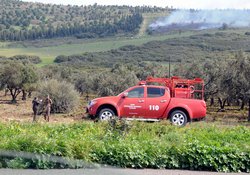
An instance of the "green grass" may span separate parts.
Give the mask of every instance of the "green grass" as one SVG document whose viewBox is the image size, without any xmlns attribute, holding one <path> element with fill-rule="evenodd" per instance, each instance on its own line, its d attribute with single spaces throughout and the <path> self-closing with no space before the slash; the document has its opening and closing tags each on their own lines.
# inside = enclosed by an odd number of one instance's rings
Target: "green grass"
<svg viewBox="0 0 250 175">
<path fill-rule="evenodd" d="M 11 42 L 0 42 L 0 49 L 6 47 L 7 47 L 7 45 Z"/>
<path fill-rule="evenodd" d="M 123 46 L 128 45 L 134 45 L 139 46 L 143 44 L 151 41 L 155 41 L 172 40 L 176 39 L 177 45 L 184 44 L 188 41 L 189 42 L 198 40 L 199 36 L 197 39 L 191 39 L 187 37 L 201 35 L 206 33 L 210 34 L 214 34 L 217 32 L 222 32 L 230 36 L 232 35 L 235 39 L 237 33 L 240 37 L 238 42 L 244 42 L 243 38 L 248 38 L 244 34 L 248 29 L 232 29 L 224 31 L 218 30 L 189 31 L 184 31 L 179 35 L 178 31 L 167 34 L 153 35 L 149 35 L 145 34 L 144 28 L 137 36 L 131 37 L 115 37 L 100 39 L 91 39 L 87 40 L 81 39 L 80 40 L 69 38 L 62 38 L 47 40 L 40 40 L 20 42 L 15 43 L 9 42 L 0 42 L 0 55 L 8 57 L 15 55 L 24 55 L 22 54 L 31 55 L 35 55 L 40 56 L 43 62 L 38 66 L 43 66 L 48 64 L 52 64 L 55 57 L 59 55 L 66 55 L 79 54 L 87 52 L 94 52 L 107 51 L 112 49 L 116 49 Z M 229 43 L 223 44 L 225 38 L 218 36 L 215 42 L 219 42 L 219 46 L 223 47 L 231 44 Z M 199 44 L 209 45 L 211 43 L 206 43 L 210 37 L 205 38 L 204 37 L 204 42 Z M 149 16 L 146 22 L 147 24 L 155 16 Z M 188 50 L 184 52 L 192 50 L 192 42 L 190 46 L 186 46 Z M 204 55 L 204 53 L 200 53 L 200 57 Z M 237 40 L 232 40 L 235 42 Z M 203 50 L 204 52 L 207 50 Z"/>
<path fill-rule="evenodd" d="M 116 49 L 122 46 L 129 45 L 137 45 L 137 46 L 141 45 L 150 41 L 159 40 L 163 40 L 181 37 L 189 36 L 193 34 L 195 32 L 186 32 L 181 35 L 177 34 L 165 35 L 145 36 L 141 37 L 130 37 L 132 38 L 124 37 L 101 39 L 97 40 L 97 39 L 81 41 L 81 43 L 77 44 L 64 44 L 55 46 L 47 47 L 20 47 L 19 45 L 15 47 L 7 47 L 7 43 L 0 43 L 0 47 L 1 45 L 3 46 L 0 50 L 0 55 L 8 57 L 16 55 L 34 55 L 38 56 L 42 59 L 42 63 L 39 65 L 41 66 L 53 63 L 54 58 L 59 55 L 67 55 L 78 54 L 86 52 L 96 52 L 105 51 L 113 49 Z"/>
<path fill-rule="evenodd" d="M 42 62 L 37 65 L 38 67 L 42 67 L 50 64 L 53 64 L 54 58 L 55 57 L 42 57 Z"/>
<path fill-rule="evenodd" d="M 84 160 L 88 162 L 93 162 L 123 167 L 142 168 L 161 168 L 182 169 L 203 170 L 233 172 L 250 172 L 250 128 L 242 126 L 226 126 L 203 123 L 194 123 L 182 128 L 175 127 L 165 122 L 155 123 L 148 123 L 136 122 L 128 123 L 121 121 L 107 123 L 100 123 L 86 122 L 74 124 L 24 124 L 16 123 L 0 124 L 0 150 L 11 150 L 28 152 L 42 154 L 46 154 Z M 4 167 L 8 167 L 9 160 L 15 163 L 24 168 L 43 168 L 43 160 L 38 164 L 32 160 L 22 160 L 20 156 L 18 160 L 0 157 L 0 164 Z M 51 168 L 56 166 L 47 166 Z"/>
</svg>

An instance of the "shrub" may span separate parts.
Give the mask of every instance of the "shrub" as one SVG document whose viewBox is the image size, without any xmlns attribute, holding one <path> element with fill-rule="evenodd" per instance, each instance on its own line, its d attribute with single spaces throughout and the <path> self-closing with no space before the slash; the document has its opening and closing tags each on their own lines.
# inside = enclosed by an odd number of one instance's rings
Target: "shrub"
<svg viewBox="0 0 250 175">
<path fill-rule="evenodd" d="M 45 99 L 47 95 L 51 95 L 50 96 L 53 102 L 52 105 L 51 111 L 54 113 L 67 113 L 73 110 L 78 106 L 79 102 L 79 95 L 77 91 L 75 90 L 73 85 L 67 82 L 63 81 L 59 82 L 58 80 L 52 79 L 41 83 L 41 85 L 38 90 L 38 97 Z"/>
<path fill-rule="evenodd" d="M 250 35 L 250 32 L 245 32 L 245 35 Z"/>
<path fill-rule="evenodd" d="M 81 167 L 85 165 L 84 163 L 78 166 L 59 165 L 57 161 L 50 163 L 51 158 L 46 159 L 38 158 L 30 160 L 28 158 L 29 153 L 41 154 L 53 156 L 59 156 L 75 159 L 79 159 L 83 161 L 100 163 L 114 166 L 136 168 L 156 168 L 200 170 L 230 172 L 250 172 L 250 152 L 249 148 L 250 142 L 250 128 L 241 126 L 216 126 L 208 124 L 195 124 L 182 128 L 175 127 L 165 122 L 155 123 L 148 123 L 136 122 L 124 123 L 124 121 L 114 121 L 110 123 L 101 122 L 97 123 L 87 122 L 83 123 L 51 125 L 13 123 L 7 124 L 0 124 L 0 150 L 12 150 L 12 155 L 16 155 L 17 158 L 8 156 L 1 151 L 0 160 L 0 167 L 35 168 Z M 13 150 L 23 153 L 27 153 L 25 155 L 17 154 Z"/>
<path fill-rule="evenodd" d="M 77 34 L 74 36 L 78 39 L 87 39 L 85 38 L 89 39 L 99 37 L 94 33 L 79 33 L 81 34 Z"/>
<path fill-rule="evenodd" d="M 69 61 L 69 60 L 68 56 L 62 55 L 60 55 L 56 57 L 54 61 L 55 63 L 59 63 Z"/>
<path fill-rule="evenodd" d="M 24 62 L 22 63 L 29 63 L 38 64 L 42 62 L 41 58 L 37 56 L 25 55 L 15 55 L 15 56 L 8 58 L 11 60 Z"/>
</svg>

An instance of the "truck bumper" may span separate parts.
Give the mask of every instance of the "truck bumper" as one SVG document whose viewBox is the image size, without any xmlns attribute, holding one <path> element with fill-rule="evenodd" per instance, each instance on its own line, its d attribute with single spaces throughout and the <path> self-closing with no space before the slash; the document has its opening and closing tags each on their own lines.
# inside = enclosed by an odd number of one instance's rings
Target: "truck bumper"
<svg viewBox="0 0 250 175">
<path fill-rule="evenodd" d="M 90 107 L 85 107 L 85 114 L 87 114 L 87 118 L 94 119 L 96 119 L 96 117 L 93 113 L 92 115 L 91 112 L 92 110 L 88 108 Z"/>
</svg>

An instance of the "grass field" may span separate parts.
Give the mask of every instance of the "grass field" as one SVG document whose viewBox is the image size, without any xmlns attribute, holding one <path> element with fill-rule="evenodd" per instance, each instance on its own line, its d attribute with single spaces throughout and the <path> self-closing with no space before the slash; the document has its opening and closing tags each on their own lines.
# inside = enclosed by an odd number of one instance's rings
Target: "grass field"
<svg viewBox="0 0 250 175">
<path fill-rule="evenodd" d="M 141 36 L 138 35 L 134 37 L 117 37 L 101 39 L 87 39 L 64 38 L 60 38 L 48 40 L 41 40 L 18 42 L 0 42 L 0 56 L 4 56 L 8 57 L 16 55 L 36 55 L 42 58 L 42 63 L 37 66 L 42 66 L 52 64 L 56 56 L 61 55 L 68 55 L 79 54 L 87 52 L 94 52 L 107 51 L 112 49 L 116 49 L 123 46 L 128 45 L 134 45 L 139 46 L 145 43 L 152 41 L 159 41 L 177 39 L 181 42 L 185 42 L 185 40 L 188 37 L 196 36 L 200 34 L 213 34 L 217 32 L 222 32 L 222 30 L 204 30 L 200 31 L 183 31 L 181 34 L 177 31 L 165 34 L 151 35 L 146 35 L 145 31 L 141 31 Z M 242 44 L 246 44 L 244 38 L 246 39 L 244 35 L 245 32 L 249 30 L 245 29 L 231 29 L 226 31 L 223 31 L 223 33 L 227 34 L 231 37 L 231 34 L 241 36 L 240 41 L 242 41 Z M 217 42 L 223 42 L 222 40 Z"/>
<path fill-rule="evenodd" d="M 230 36 L 237 35 L 240 37 L 238 38 L 245 46 L 245 39 L 248 37 L 243 34 L 249 29 L 232 29 L 224 31 L 218 30 L 212 30 L 190 31 L 184 31 L 180 33 L 176 31 L 159 35 L 148 35 L 145 33 L 146 27 L 153 18 L 152 16 L 145 19 L 144 30 L 142 26 L 140 31 L 138 35 L 134 37 L 115 37 L 100 39 L 84 39 L 66 38 L 62 38 L 42 40 L 29 41 L 19 42 L 0 42 L 0 56 L 4 56 L 8 57 L 16 55 L 36 55 L 40 57 L 43 61 L 38 66 L 40 67 L 45 65 L 52 64 L 56 56 L 61 55 L 67 55 L 80 54 L 86 52 L 96 52 L 107 51 L 112 49 L 116 49 L 126 45 L 134 45 L 139 46 L 145 43 L 153 41 L 173 40 L 178 37 L 180 42 L 186 42 L 187 37 L 194 36 L 205 34 L 214 34 L 218 32 L 222 32 Z M 220 46 L 224 46 L 222 42 L 226 42 L 218 40 Z M 205 45 L 209 43 L 203 43 Z"/>
<path fill-rule="evenodd" d="M 55 44 L 55 46 L 41 47 L 34 47 L 30 46 L 28 47 L 24 47 L 20 46 L 20 43 L 14 44 L 10 47 L 8 45 L 10 43 L 6 43 L 0 42 L 0 55 L 8 57 L 16 55 L 36 55 L 42 58 L 42 63 L 38 66 L 41 66 L 53 63 L 54 58 L 59 55 L 69 55 L 82 53 L 87 52 L 94 52 L 105 51 L 118 48 L 127 45 L 141 45 L 150 41 L 159 40 L 159 41 L 169 39 L 188 36 L 193 35 L 195 32 L 186 31 L 180 35 L 178 33 L 161 35 L 150 36 L 146 35 L 142 37 L 133 37 L 127 38 L 129 37 L 111 38 L 103 39 L 83 40 L 77 41 L 77 43 L 64 41 L 61 45 Z M 52 40 L 50 42 L 58 42 Z M 48 43 L 51 40 L 47 40 Z"/>
</svg>

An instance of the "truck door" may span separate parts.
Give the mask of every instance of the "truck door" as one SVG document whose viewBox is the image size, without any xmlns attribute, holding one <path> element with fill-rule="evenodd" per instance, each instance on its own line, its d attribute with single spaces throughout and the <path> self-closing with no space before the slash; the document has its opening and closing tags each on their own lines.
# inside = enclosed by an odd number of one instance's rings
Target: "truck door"
<svg viewBox="0 0 250 175">
<path fill-rule="evenodd" d="M 145 99 L 146 99 L 146 113 L 145 117 L 148 118 L 162 118 L 163 115 L 169 103 L 170 99 L 169 91 L 166 88 L 162 87 L 147 87 L 147 95 Z"/>
<path fill-rule="evenodd" d="M 119 106 L 120 110 L 120 115 L 123 117 L 138 117 L 142 116 L 142 118 L 145 114 L 145 87 L 135 87 L 127 92 L 127 96 L 122 98 L 120 101 Z"/>
</svg>

